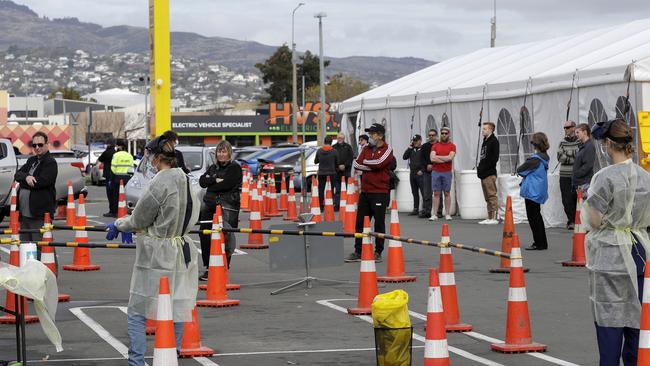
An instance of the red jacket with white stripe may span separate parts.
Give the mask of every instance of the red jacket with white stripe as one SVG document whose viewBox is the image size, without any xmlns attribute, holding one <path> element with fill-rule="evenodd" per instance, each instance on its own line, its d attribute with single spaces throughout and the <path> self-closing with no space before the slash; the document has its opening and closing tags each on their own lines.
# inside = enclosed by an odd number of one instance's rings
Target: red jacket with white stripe
<svg viewBox="0 0 650 366">
<path fill-rule="evenodd" d="M 362 171 L 361 186 L 361 191 L 367 193 L 389 193 L 389 182 L 390 178 L 389 174 L 389 170 L 394 158 L 393 157 L 392 149 L 385 143 L 381 147 L 366 145 L 352 165 L 357 170 Z"/>
</svg>

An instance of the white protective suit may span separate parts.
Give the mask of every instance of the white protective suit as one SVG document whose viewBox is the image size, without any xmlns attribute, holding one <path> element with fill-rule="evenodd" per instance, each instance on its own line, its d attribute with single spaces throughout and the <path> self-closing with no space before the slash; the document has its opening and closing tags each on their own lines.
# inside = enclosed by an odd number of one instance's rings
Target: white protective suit
<svg viewBox="0 0 650 366">
<path fill-rule="evenodd" d="M 61 336 L 55 324 L 55 318 L 58 302 L 58 288 L 55 276 L 47 267 L 40 262 L 35 260 L 29 260 L 20 267 L 18 267 L 0 262 L 0 288 L 4 288 L 14 293 L 34 300 L 34 306 L 44 333 L 50 341 L 55 347 L 58 353 L 63 350 Z"/>
<path fill-rule="evenodd" d="M 586 245 L 587 267 L 589 271 L 590 301 L 596 324 L 605 327 L 622 327 L 639 328 L 641 307 L 638 297 L 637 270 L 632 256 L 633 234 L 650 257 L 650 243 L 646 229 L 650 224 L 650 174 L 629 160 L 603 168 L 594 175 L 588 190 L 588 195 L 581 212 L 581 220 L 589 231 L 586 237 Z M 600 227 L 591 227 L 589 216 L 602 219 Z"/>
<path fill-rule="evenodd" d="M 187 233 L 198 220 L 200 208 L 200 202 L 195 193 L 190 190 L 192 209 L 188 227 L 182 233 L 187 204 L 188 179 L 181 169 L 174 168 L 159 171 L 145 189 L 131 215 L 117 220 L 115 225 L 122 232 L 137 232 L 136 245 L 136 258 L 132 275 L 128 308 L 129 314 L 142 315 L 149 319 L 156 319 L 159 278 L 166 275 L 169 279 L 173 310 L 173 322 L 188 322 L 192 320 L 191 313 L 196 301 L 198 282 L 197 250 Z M 182 250 L 183 240 L 189 245 L 191 260 L 186 267 Z"/>
</svg>

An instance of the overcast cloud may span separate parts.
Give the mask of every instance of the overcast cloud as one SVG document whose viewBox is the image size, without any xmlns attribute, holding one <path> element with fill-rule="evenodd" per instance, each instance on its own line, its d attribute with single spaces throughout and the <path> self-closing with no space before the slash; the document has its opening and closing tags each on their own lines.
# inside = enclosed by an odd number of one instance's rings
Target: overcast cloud
<svg viewBox="0 0 650 366">
<path fill-rule="evenodd" d="M 323 10 L 328 15 L 324 20 L 324 39 L 326 55 L 339 57 L 357 55 L 405 57 L 410 56 L 439 61 L 489 46 L 493 0 L 326 0 L 301 0 L 308 3 L 296 12 L 295 30 L 297 49 L 318 52 L 317 20 L 312 15 Z M 626 0 L 622 1 L 602 0 L 497 0 L 497 46 L 515 44 L 560 36 L 627 22 L 650 16 L 650 0 Z M 299 1 L 279 0 L 170 0 L 172 30 L 194 32 L 207 36 L 217 36 L 256 41 L 270 45 L 289 44 L 291 39 L 291 12 Z M 27 5 L 40 15 L 52 18 L 70 16 L 105 26 L 120 25 L 148 26 L 148 0 L 14 0 L 18 3 Z"/>
</svg>

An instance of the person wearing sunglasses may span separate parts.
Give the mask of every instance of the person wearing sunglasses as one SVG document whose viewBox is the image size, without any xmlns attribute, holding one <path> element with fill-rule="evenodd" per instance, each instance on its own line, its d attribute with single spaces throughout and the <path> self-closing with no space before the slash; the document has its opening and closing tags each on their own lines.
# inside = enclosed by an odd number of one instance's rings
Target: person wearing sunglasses
<svg viewBox="0 0 650 366">
<path fill-rule="evenodd" d="M 20 213 L 20 229 L 39 229 L 43 227 L 45 213 L 49 213 L 53 219 L 56 206 L 56 193 L 55 184 L 58 173 L 58 166 L 56 160 L 50 155 L 47 134 L 39 131 L 32 136 L 31 146 L 34 154 L 26 162 L 15 174 L 14 179 L 19 184 L 18 199 L 18 209 Z M 42 240 L 42 233 L 26 233 L 20 232 L 20 238 L 21 242 L 34 242 Z M 41 247 L 38 246 L 38 257 L 40 260 Z"/>
<path fill-rule="evenodd" d="M 559 144 L 557 155 L 558 162 L 560 166 L 559 180 L 563 206 L 567 219 L 566 227 L 570 230 L 574 229 L 575 214 L 576 210 L 577 194 L 572 184 L 572 178 L 574 162 L 581 142 L 576 136 L 576 124 L 573 120 L 564 121 L 564 131 L 565 135 L 563 139 Z"/>
</svg>

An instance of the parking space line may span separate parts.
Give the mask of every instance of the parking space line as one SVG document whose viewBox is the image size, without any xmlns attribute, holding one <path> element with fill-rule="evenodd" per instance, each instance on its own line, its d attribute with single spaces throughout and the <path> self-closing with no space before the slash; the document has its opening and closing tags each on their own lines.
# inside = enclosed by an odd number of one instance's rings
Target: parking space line
<svg viewBox="0 0 650 366">
<path fill-rule="evenodd" d="M 476 355 L 458 348 L 452 346 L 448 346 L 449 352 L 453 353 L 459 356 L 466 358 L 484 365 L 493 366 L 505 366 L 498 363 Z M 326 300 L 322 300 L 316 301 L 317 303 L 346 314 L 348 310 L 340 306 L 332 303 L 332 301 L 350 301 L 355 299 L 330 299 Z M 354 316 L 371 324 L 373 323 L 372 317 L 366 316 Z M 425 337 L 422 336 L 415 333 L 413 333 L 413 338 L 421 342 L 425 343 Z"/>
<path fill-rule="evenodd" d="M 530 353 L 525 354 L 532 357 L 538 358 L 551 363 L 563 366 L 580 366 L 577 364 L 573 363 L 550 356 L 544 353 L 534 352 Z M 468 332 L 463 332 L 463 334 L 476 339 L 485 341 L 491 343 L 503 343 L 504 341 L 479 333 L 472 331 Z M 409 311 L 409 314 L 414 317 L 426 321 L 426 316 L 422 314 L 413 311 Z"/>
<path fill-rule="evenodd" d="M 92 330 L 101 338 L 116 350 L 122 355 L 124 359 L 128 359 L 128 347 L 114 337 L 102 326 L 89 316 L 84 313 L 83 309 L 97 309 L 101 308 L 106 309 L 118 309 L 126 313 L 126 307 L 116 306 L 90 306 L 88 307 L 77 307 L 69 309 L 71 313 L 72 313 L 87 326 Z M 146 362 L 145 365 L 149 366 Z"/>
</svg>

